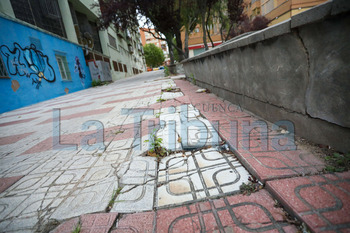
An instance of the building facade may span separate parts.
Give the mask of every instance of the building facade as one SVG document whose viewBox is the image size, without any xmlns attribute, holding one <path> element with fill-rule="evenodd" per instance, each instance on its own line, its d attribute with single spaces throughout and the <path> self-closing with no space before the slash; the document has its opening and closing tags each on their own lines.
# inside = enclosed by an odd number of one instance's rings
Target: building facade
<svg viewBox="0 0 350 233">
<path fill-rule="evenodd" d="M 166 42 L 166 41 L 155 38 L 151 33 L 147 32 L 149 30 L 145 28 L 140 28 L 140 34 L 142 45 L 144 46 L 147 44 L 153 44 L 162 49 L 165 59 L 165 63 L 168 64 L 170 60 L 168 46 Z M 156 33 L 154 29 L 151 29 L 152 33 L 156 34 Z"/>
<path fill-rule="evenodd" d="M 99 7 L 91 8 L 95 0 L 0 0 L 0 6 L 0 86 L 1 90 L 0 97 L 3 103 L 0 108 L 0 113 L 8 111 L 31 104 L 90 87 L 95 74 L 93 70 L 98 68 L 98 64 L 103 64 L 106 69 L 103 73 L 97 69 L 98 78 L 100 78 L 100 74 L 108 73 L 110 80 L 116 80 L 140 73 L 146 70 L 139 32 L 123 31 L 117 31 L 115 27 L 110 27 L 106 30 L 98 30 L 97 25 Z"/>
<path fill-rule="evenodd" d="M 190 58 L 199 54 L 205 51 L 205 47 L 203 41 L 203 34 L 202 27 L 201 25 L 197 25 L 193 32 L 190 33 L 188 42 L 189 54 L 189 58 Z M 220 32 L 218 25 L 214 25 L 214 26 L 210 31 L 211 38 L 214 44 L 214 46 L 220 45 L 222 42 Z M 181 33 L 182 44 L 184 47 L 185 43 L 185 34 L 184 29 Z M 207 44 L 210 50 L 212 48 L 212 44 L 210 40 L 207 35 Z"/>
<path fill-rule="evenodd" d="M 245 7 L 243 12 L 252 20 L 256 16 L 260 15 L 264 16 L 270 20 L 271 20 L 270 26 L 279 23 L 288 19 L 295 15 L 311 8 L 322 3 L 328 0 L 244 0 Z"/>
</svg>

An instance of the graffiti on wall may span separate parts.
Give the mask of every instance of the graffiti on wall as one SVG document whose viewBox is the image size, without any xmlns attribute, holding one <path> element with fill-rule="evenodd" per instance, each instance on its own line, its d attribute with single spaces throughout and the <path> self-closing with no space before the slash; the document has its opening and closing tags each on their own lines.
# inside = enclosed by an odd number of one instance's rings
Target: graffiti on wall
<svg viewBox="0 0 350 233">
<path fill-rule="evenodd" d="M 78 57 L 76 55 L 75 60 L 75 70 L 74 72 L 79 74 L 80 79 L 83 86 L 84 88 L 85 86 L 85 72 L 82 66 Z"/>
<path fill-rule="evenodd" d="M 4 45 L 0 46 L 0 50 L 4 58 L 7 68 L 9 74 L 23 76 L 32 79 L 32 85 L 36 85 L 37 90 L 41 85 L 42 80 L 49 82 L 55 82 L 56 78 L 54 70 L 50 64 L 48 56 L 43 54 L 43 52 L 37 50 L 34 44 L 32 44 L 23 48 L 17 43 L 15 41 L 14 45 L 14 49 L 12 51 L 8 46 Z"/>
</svg>

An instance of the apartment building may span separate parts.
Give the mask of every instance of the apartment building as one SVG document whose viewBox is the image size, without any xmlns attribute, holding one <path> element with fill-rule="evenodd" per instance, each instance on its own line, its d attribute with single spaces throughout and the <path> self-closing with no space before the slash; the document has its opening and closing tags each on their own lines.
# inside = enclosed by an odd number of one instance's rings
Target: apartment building
<svg viewBox="0 0 350 233">
<path fill-rule="evenodd" d="M 154 34 L 156 35 L 156 33 L 154 29 L 151 29 L 151 33 L 147 32 L 149 30 L 146 28 L 140 28 L 140 34 L 142 45 L 144 46 L 147 44 L 153 44 L 162 49 L 165 59 L 165 63 L 169 63 L 170 61 L 168 46 L 166 42 L 166 41 L 155 38 L 152 34 L 152 33 Z"/>
<path fill-rule="evenodd" d="M 193 32 L 190 33 L 188 42 L 189 54 L 189 58 L 197 55 L 205 51 L 205 47 L 203 41 L 203 35 L 202 26 L 200 25 L 196 25 L 196 27 Z M 211 38 L 214 44 L 214 46 L 220 45 L 222 42 L 218 24 L 213 26 L 210 30 L 210 32 Z M 181 37 L 183 46 L 185 45 L 185 34 L 184 29 L 181 33 Z M 207 35 L 207 44 L 210 50 L 211 48 L 212 50 L 212 44 L 210 40 Z"/>
<path fill-rule="evenodd" d="M 244 0 L 245 7 L 244 12 L 251 19 L 258 15 L 262 15 L 271 20 L 270 26 L 279 23 L 288 19 L 297 14 L 309 9 L 328 0 Z"/>
</svg>

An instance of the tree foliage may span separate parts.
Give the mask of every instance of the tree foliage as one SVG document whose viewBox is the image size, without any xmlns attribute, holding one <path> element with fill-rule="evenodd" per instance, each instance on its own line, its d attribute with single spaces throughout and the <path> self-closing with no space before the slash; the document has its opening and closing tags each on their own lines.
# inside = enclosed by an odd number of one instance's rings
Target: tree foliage
<svg viewBox="0 0 350 233">
<path fill-rule="evenodd" d="M 99 26 L 106 29 L 110 24 L 115 25 L 117 30 L 124 30 L 127 28 L 131 30 L 137 31 L 139 26 L 143 28 L 157 39 L 165 40 L 168 44 L 170 59 L 170 63 L 173 64 L 175 59 L 174 57 L 175 51 L 178 56 L 176 60 L 180 61 L 188 57 L 189 52 L 188 47 L 189 34 L 195 29 L 197 25 L 201 25 L 203 33 L 203 43 L 208 50 L 207 39 L 208 37 L 214 48 L 214 44 L 211 39 L 210 28 L 216 26 L 220 26 L 220 33 L 223 42 L 235 36 L 248 31 L 261 29 L 266 27 L 269 22 L 265 17 L 257 17 L 254 21 L 250 22 L 247 16 L 243 14 L 244 6 L 243 0 L 99 0 L 99 5 L 97 2 L 95 6 L 100 5 L 101 11 Z M 138 18 L 144 16 L 146 20 L 143 25 L 138 25 Z M 184 41 L 184 51 L 182 43 L 181 31 L 184 31 L 185 36 Z"/>
<path fill-rule="evenodd" d="M 147 44 L 144 46 L 144 50 L 146 62 L 147 66 L 152 67 L 157 67 L 163 64 L 165 59 L 162 49 L 153 44 Z"/>
</svg>

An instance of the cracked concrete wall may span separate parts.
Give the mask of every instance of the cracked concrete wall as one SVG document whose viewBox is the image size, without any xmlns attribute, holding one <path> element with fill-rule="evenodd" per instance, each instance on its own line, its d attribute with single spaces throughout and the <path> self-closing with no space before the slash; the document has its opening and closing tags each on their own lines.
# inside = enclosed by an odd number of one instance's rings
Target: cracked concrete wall
<svg viewBox="0 0 350 233">
<path fill-rule="evenodd" d="M 270 121 L 289 120 L 294 123 L 296 134 L 317 143 L 327 145 L 344 152 L 350 151 L 350 54 L 350 1 L 333 0 L 293 17 L 289 20 L 275 26 L 232 41 L 183 62 L 186 76 L 191 80 L 195 79 L 197 85 L 207 88 L 216 94 Z"/>
</svg>

